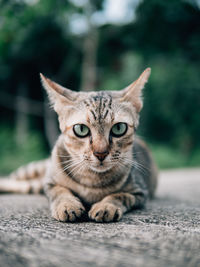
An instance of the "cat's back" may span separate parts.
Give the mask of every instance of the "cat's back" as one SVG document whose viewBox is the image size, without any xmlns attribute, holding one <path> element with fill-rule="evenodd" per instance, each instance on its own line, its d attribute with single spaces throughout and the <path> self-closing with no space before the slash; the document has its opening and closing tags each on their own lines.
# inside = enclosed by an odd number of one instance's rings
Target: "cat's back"
<svg viewBox="0 0 200 267">
<path fill-rule="evenodd" d="M 139 176 L 142 176 L 144 181 L 147 185 L 149 193 L 149 197 L 153 199 L 154 195 L 157 185 L 158 181 L 158 170 L 151 153 L 148 147 L 144 141 L 143 141 L 138 137 L 136 137 L 134 143 L 133 147 L 133 151 L 134 167 Z"/>
</svg>

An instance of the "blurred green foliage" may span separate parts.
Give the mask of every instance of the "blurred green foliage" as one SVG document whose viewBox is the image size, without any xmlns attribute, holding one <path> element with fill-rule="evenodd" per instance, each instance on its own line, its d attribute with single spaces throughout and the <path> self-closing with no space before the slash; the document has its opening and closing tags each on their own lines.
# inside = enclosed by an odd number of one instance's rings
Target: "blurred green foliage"
<svg viewBox="0 0 200 267">
<path fill-rule="evenodd" d="M 168 145 L 159 144 L 155 143 L 157 144 L 149 144 L 150 148 L 151 148 L 152 154 L 157 164 L 160 169 L 176 168 L 185 167 L 192 167 L 199 166 L 200 158 L 200 150 L 198 149 L 193 150 L 189 155 L 181 152 L 179 149 L 172 147 Z"/>
<path fill-rule="evenodd" d="M 5 127 L 1 127 L 0 136 L 1 149 L 0 158 L 0 166 L 1 174 L 6 174 L 14 170 L 20 166 L 30 162 L 39 160 L 48 157 L 48 154 L 46 150 L 45 152 L 45 148 L 41 135 L 37 132 L 31 132 L 24 143 L 20 145 L 17 144 L 15 138 L 15 134 L 14 130 L 9 128 L 6 125 Z"/>
<path fill-rule="evenodd" d="M 141 116 L 141 124 L 137 132 L 153 145 L 153 150 L 158 162 L 161 167 L 171 167 L 199 165 L 200 145 L 200 55 L 200 10 L 196 1 L 174 0 L 169 1 L 155 0 L 143 0 L 136 9 L 136 19 L 125 25 L 118 25 L 106 24 L 98 27 L 97 76 L 97 89 L 109 90 L 120 89 L 129 85 L 147 67 L 152 67 L 152 74 L 144 92 L 144 106 Z M 73 14 L 84 14 L 83 8 L 75 5 L 70 1 L 57 0 L 59 1 L 48 0 L 36 1 L 31 4 L 27 1 L 0 0 L 0 92 L 9 93 L 14 97 L 18 95 L 21 84 L 27 88 L 26 97 L 37 100 L 43 100 L 44 94 L 41 88 L 38 73 L 42 72 L 63 85 L 79 91 L 81 80 L 81 66 L 83 58 L 83 41 L 86 35 L 73 35 L 70 30 L 70 21 Z M 24 143 L 24 148 L 17 145 L 15 139 L 15 129 L 16 113 L 5 105 L 0 106 L 2 126 L 0 128 L 1 157 L 0 166 L 0 172 L 9 171 L 25 162 L 45 156 L 48 150 L 44 136 L 43 118 L 29 118 L 29 138 Z M 103 1 L 92 1 L 95 6 L 93 12 L 103 9 Z"/>
</svg>

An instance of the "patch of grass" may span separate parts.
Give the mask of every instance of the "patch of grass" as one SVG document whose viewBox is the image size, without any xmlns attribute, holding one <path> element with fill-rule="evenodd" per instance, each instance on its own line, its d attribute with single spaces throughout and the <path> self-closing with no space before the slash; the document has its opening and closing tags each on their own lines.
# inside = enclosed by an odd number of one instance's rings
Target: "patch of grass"
<svg viewBox="0 0 200 267">
<path fill-rule="evenodd" d="M 15 140 L 15 132 L 7 128 L 1 128 L 0 135 L 0 145 L 1 149 L 0 158 L 0 174 L 2 175 L 6 175 L 20 166 L 32 161 L 39 160 L 47 157 L 48 156 L 46 150 L 45 152 L 45 147 L 41 137 L 38 133 L 30 133 L 27 138 L 21 145 L 18 145 Z"/>
<path fill-rule="evenodd" d="M 162 145 L 152 144 L 154 145 L 150 145 L 151 150 L 154 158 L 156 162 L 160 169 L 176 168 L 187 167 L 200 167 L 200 149 L 192 152 L 190 155 L 184 154 L 180 151 L 171 147 Z"/>
</svg>

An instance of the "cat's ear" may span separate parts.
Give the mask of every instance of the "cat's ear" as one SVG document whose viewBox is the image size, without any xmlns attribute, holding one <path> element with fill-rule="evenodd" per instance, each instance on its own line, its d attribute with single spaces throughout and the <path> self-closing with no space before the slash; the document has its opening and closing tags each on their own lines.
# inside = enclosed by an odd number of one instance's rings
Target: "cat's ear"
<svg viewBox="0 0 200 267">
<path fill-rule="evenodd" d="M 151 70 L 150 68 L 147 68 L 140 76 L 139 78 L 127 87 L 121 91 L 122 95 L 121 101 L 128 101 L 132 103 L 136 109 L 137 113 L 138 112 L 142 109 L 143 104 L 142 97 L 142 90 L 144 87 L 144 86 L 148 80 L 149 76 L 150 76 Z"/>
<path fill-rule="evenodd" d="M 51 103 L 53 106 L 56 112 L 58 112 L 58 107 L 60 107 L 64 105 L 73 105 L 77 98 L 77 93 L 58 84 L 45 77 L 44 75 L 40 73 L 41 81 L 43 86 L 47 92 L 48 95 Z"/>
</svg>

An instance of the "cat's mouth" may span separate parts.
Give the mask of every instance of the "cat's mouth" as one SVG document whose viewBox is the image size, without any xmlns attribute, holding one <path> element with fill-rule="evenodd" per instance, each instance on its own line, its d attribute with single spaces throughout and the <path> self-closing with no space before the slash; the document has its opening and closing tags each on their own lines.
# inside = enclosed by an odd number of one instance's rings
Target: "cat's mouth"
<svg viewBox="0 0 200 267">
<path fill-rule="evenodd" d="M 90 165 L 90 169 L 95 172 L 100 173 L 106 172 L 111 169 L 112 166 L 108 166 L 107 164 L 107 166 L 101 162 L 101 163 L 95 166 Z"/>
</svg>

